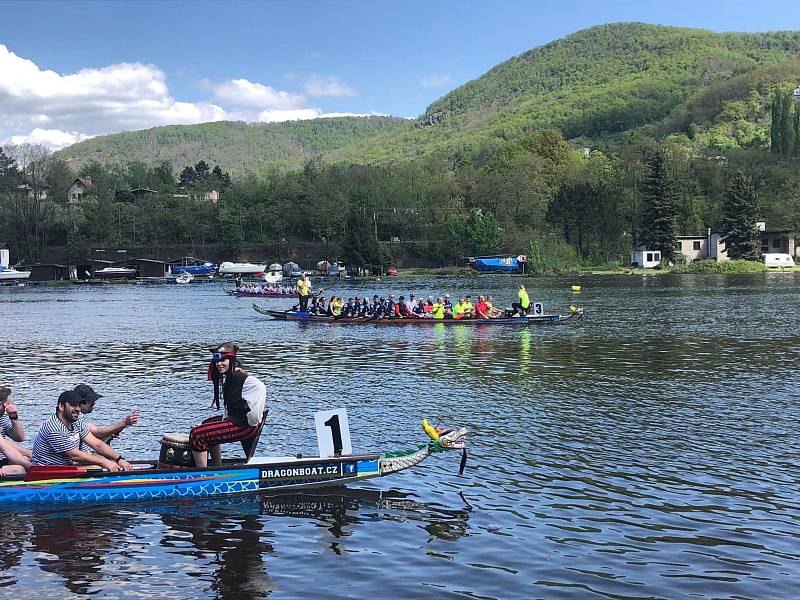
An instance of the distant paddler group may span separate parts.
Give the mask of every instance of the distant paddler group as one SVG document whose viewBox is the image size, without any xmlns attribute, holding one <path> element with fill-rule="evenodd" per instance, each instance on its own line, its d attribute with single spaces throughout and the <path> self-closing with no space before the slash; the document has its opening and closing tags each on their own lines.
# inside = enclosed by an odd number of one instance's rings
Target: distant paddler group
<svg viewBox="0 0 800 600">
<path fill-rule="evenodd" d="M 311 294 L 309 284 L 303 288 L 306 293 L 302 293 L 298 282 L 298 293 L 300 297 L 299 314 L 306 313 L 311 315 L 326 316 L 336 319 L 345 318 L 382 319 L 432 319 L 436 320 L 487 319 L 520 316 L 528 316 L 531 304 L 527 291 L 522 283 L 518 287 L 518 301 L 513 303 L 510 310 L 495 308 L 492 295 L 479 294 L 476 301 L 473 305 L 473 296 L 469 294 L 459 297 L 454 304 L 449 293 L 436 298 L 432 296 L 416 298 L 415 293 L 410 293 L 408 297 L 401 295 L 397 299 L 394 293 L 385 297 L 373 295 L 371 303 L 366 296 L 356 295 L 345 300 L 342 296 L 332 296 L 327 302 L 325 297 Z"/>
</svg>

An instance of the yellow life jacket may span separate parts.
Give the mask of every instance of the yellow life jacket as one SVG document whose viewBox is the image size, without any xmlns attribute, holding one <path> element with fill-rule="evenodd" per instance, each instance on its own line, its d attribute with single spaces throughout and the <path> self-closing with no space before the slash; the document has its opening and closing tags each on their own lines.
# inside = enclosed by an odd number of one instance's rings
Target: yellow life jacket
<svg viewBox="0 0 800 600">
<path fill-rule="evenodd" d="M 527 291 L 524 289 L 520 289 L 518 294 L 521 305 L 523 309 L 527 309 L 530 305 L 529 297 Z"/>
<path fill-rule="evenodd" d="M 432 306 L 432 314 L 434 319 L 444 319 L 444 305 L 439 303 L 434 303 Z"/>
</svg>

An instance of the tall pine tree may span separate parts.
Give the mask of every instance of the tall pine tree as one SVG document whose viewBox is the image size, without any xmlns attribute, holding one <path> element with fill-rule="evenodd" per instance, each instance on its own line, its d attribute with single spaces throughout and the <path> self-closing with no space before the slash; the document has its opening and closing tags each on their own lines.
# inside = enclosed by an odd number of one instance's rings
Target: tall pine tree
<svg viewBox="0 0 800 600">
<path fill-rule="evenodd" d="M 655 250 L 660 250 L 664 259 L 671 260 L 675 259 L 678 206 L 678 199 L 674 184 L 667 170 L 665 156 L 659 149 L 647 163 L 647 172 L 641 186 L 643 205 L 639 242 L 648 249 Z"/>
<path fill-rule="evenodd" d="M 760 238 L 756 225 L 759 211 L 756 191 L 752 179 L 741 171 L 737 171 L 729 181 L 723 200 L 723 211 L 724 215 L 721 227 L 722 238 L 725 243 L 728 256 L 732 259 L 758 260 L 759 256 Z"/>
<path fill-rule="evenodd" d="M 771 143 L 771 152 L 777 154 L 781 154 L 781 122 L 782 118 L 781 113 L 782 106 L 781 97 L 781 92 L 779 86 L 774 86 L 772 90 L 771 115 L 771 127 L 770 131 Z"/>
</svg>

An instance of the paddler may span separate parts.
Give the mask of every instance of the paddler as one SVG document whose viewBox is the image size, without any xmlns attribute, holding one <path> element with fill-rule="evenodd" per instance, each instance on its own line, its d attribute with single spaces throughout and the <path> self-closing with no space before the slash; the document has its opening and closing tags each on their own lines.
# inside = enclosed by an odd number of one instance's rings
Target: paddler
<svg viewBox="0 0 800 600">
<path fill-rule="evenodd" d="M 92 413 L 95 407 L 96 401 L 104 396 L 95 392 L 92 387 L 86 384 L 79 384 L 73 389 L 81 398 L 80 408 L 81 410 L 81 420 L 85 422 L 91 432 L 97 437 L 107 443 L 112 439 L 116 437 L 127 427 L 136 424 L 139 419 L 139 412 L 135 410 L 131 412 L 125 417 L 111 425 L 105 426 L 98 426 L 88 421 L 85 416 Z"/>
<path fill-rule="evenodd" d="M 440 296 L 432 306 L 432 315 L 434 319 L 443 319 L 445 313 L 443 300 Z"/>
<path fill-rule="evenodd" d="M 41 426 L 33 448 L 31 464 L 35 466 L 40 465 L 96 465 L 113 472 L 132 470 L 131 466 L 120 453 L 116 451 L 92 434 L 85 422 L 81 421 L 80 397 L 73 389 L 60 394 L 57 401 L 56 412 Z M 96 453 L 85 452 L 79 449 L 84 443 Z"/>
<path fill-rule="evenodd" d="M 208 418 L 200 425 L 191 428 L 189 440 L 197 467 L 208 467 L 208 450 L 215 452 L 216 448 L 223 443 L 247 440 L 253 437 L 259 432 L 261 423 L 265 415 L 266 399 L 266 386 L 258 379 L 241 368 L 238 358 L 238 346 L 231 342 L 227 342 L 212 349 L 212 358 L 208 370 L 208 378 L 214 384 L 214 404 L 220 408 L 220 388 L 222 388 L 224 414 Z"/>
</svg>

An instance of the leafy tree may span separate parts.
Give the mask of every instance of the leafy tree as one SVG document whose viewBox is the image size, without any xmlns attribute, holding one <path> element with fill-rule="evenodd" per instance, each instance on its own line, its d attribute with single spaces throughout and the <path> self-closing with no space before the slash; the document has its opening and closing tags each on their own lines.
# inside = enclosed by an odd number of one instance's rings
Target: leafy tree
<svg viewBox="0 0 800 600">
<path fill-rule="evenodd" d="M 453 244 L 464 249 L 467 253 L 477 255 L 485 254 L 498 251 L 503 242 L 503 232 L 491 212 L 484 213 L 479 207 L 471 210 L 465 219 L 459 218 L 452 218 L 449 225 L 450 238 Z"/>
<path fill-rule="evenodd" d="M 646 175 L 641 187 L 641 191 L 643 199 L 643 207 L 639 237 L 639 241 L 649 249 L 660 250 L 663 257 L 668 260 L 674 260 L 676 247 L 676 231 L 678 211 L 677 197 L 673 181 L 667 170 L 664 152 L 659 149 L 648 162 Z"/>
</svg>

